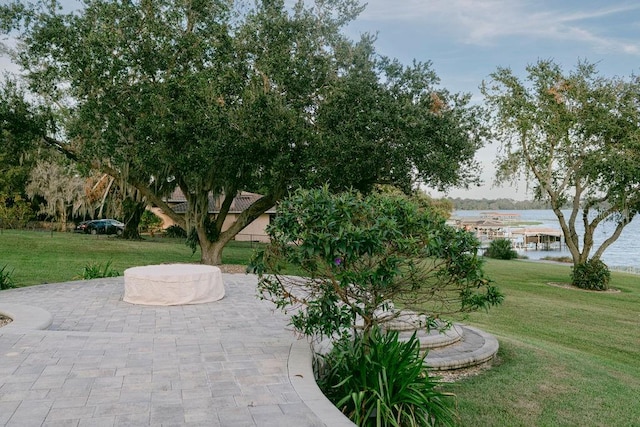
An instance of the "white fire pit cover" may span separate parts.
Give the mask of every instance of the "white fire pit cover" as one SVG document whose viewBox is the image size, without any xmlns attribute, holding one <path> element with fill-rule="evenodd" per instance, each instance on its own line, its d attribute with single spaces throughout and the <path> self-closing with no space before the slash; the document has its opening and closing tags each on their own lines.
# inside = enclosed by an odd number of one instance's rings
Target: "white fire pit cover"
<svg viewBox="0 0 640 427">
<path fill-rule="evenodd" d="M 218 267 L 196 264 L 163 264 L 129 268 L 124 271 L 124 279 L 125 285 L 123 301 L 135 304 L 154 305 L 175 305 L 205 303 L 220 300 L 225 294 L 221 271 Z"/>
</svg>

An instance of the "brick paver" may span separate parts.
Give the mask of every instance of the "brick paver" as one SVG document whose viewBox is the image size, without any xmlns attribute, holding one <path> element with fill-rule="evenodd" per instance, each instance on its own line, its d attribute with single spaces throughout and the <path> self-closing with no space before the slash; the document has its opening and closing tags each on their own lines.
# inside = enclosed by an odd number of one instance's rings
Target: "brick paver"
<svg viewBox="0 0 640 427">
<path fill-rule="evenodd" d="M 205 304 L 166 307 L 134 305 L 122 301 L 124 278 L 115 278 L 52 284 L 1 291 L 0 303 L 28 305 L 39 307 L 53 314 L 53 321 L 48 330 L 4 332 L 0 327 L 0 426 L 60 426 L 181 425 L 224 426 L 320 426 L 324 424 L 301 399 L 292 385 L 287 372 L 287 362 L 291 346 L 295 340 L 284 315 L 273 310 L 273 305 L 255 298 L 256 276 L 224 274 L 226 296 L 222 300 Z"/>
</svg>

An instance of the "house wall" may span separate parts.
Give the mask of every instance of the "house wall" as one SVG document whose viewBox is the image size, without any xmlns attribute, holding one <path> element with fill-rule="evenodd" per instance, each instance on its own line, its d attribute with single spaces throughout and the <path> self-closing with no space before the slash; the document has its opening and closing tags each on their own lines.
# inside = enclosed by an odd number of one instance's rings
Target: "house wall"
<svg viewBox="0 0 640 427">
<path fill-rule="evenodd" d="M 263 214 L 251 223 L 235 236 L 235 240 L 240 241 L 247 241 L 268 242 L 269 238 L 265 231 L 270 221 L 268 214 Z M 229 228 L 237 218 L 238 214 L 228 214 L 223 225 L 223 231 Z"/>
<path fill-rule="evenodd" d="M 240 241 L 249 241 L 268 242 L 269 238 L 265 231 L 266 227 L 270 222 L 270 215 L 265 213 L 248 225 L 248 226 L 235 236 L 235 240 Z M 162 209 L 155 207 L 151 207 L 150 210 L 163 220 L 162 229 L 165 229 L 176 224 L 170 217 L 163 213 Z M 226 230 L 236 221 L 238 214 L 229 213 L 223 225 L 222 231 Z"/>
<path fill-rule="evenodd" d="M 163 230 L 168 228 L 173 225 L 175 225 L 175 221 L 164 213 L 162 209 L 158 207 L 147 207 L 147 211 L 148 210 L 152 212 L 162 220 L 162 224 L 161 227 Z"/>
</svg>

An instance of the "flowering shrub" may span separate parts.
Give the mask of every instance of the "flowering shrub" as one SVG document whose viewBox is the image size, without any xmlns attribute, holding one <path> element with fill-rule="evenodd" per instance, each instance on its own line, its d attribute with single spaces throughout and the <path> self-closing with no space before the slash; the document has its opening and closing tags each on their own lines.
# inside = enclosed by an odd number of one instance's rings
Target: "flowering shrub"
<svg viewBox="0 0 640 427">
<path fill-rule="evenodd" d="M 382 332 L 378 325 L 401 313 L 392 309 L 394 304 L 425 314 L 425 324 L 436 324 L 434 319 L 456 312 L 470 311 L 500 303 L 504 296 L 483 276 L 481 259 L 477 255 L 479 241 L 469 233 L 446 225 L 443 216 L 398 194 L 373 194 L 366 196 L 352 191 L 333 196 L 326 187 L 318 190 L 299 190 L 280 203 L 276 217 L 267 230 L 271 240 L 264 250 L 257 252 L 249 269 L 259 274 L 258 291 L 262 298 L 272 300 L 277 307 L 291 314 L 291 325 L 305 335 L 338 338 L 333 350 L 324 357 L 318 373 L 318 382 L 331 401 L 358 425 L 407 425 L 424 426 L 453 424 L 455 413 L 451 408 L 449 396 L 435 388 L 437 384 L 426 372 L 418 342 L 414 337 L 408 342 L 400 342 L 397 332 Z M 302 272 L 298 277 L 284 275 L 284 266 Z"/>
<path fill-rule="evenodd" d="M 272 242 L 254 256 L 250 269 L 259 274 L 258 290 L 261 297 L 273 301 L 277 307 L 292 313 L 291 324 L 304 335 L 329 335 L 349 333 L 355 327 L 367 333 L 375 324 L 390 319 L 379 314 L 393 315 L 393 311 L 386 310 L 390 301 L 409 309 L 425 313 L 432 318 L 489 307 L 502 301 L 502 295 L 483 275 L 481 258 L 477 256 L 479 242 L 472 234 L 446 225 L 442 216 L 399 195 L 375 193 L 367 196 L 354 192 L 332 195 L 326 187 L 318 190 L 299 190 L 279 204 L 277 215 L 267 230 Z M 300 278 L 282 274 L 285 265 L 301 271 Z"/>
</svg>

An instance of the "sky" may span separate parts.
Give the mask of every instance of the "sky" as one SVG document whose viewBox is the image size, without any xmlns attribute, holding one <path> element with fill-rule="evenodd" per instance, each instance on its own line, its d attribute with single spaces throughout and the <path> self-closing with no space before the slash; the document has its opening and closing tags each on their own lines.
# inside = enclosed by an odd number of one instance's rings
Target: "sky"
<svg viewBox="0 0 640 427">
<path fill-rule="evenodd" d="M 349 30 L 356 39 L 361 32 L 377 33 L 378 37 L 376 47 L 381 54 L 397 58 L 407 65 L 414 60 L 429 61 L 440 78 L 442 86 L 453 92 L 472 93 L 475 104 L 484 102 L 478 87 L 499 67 L 509 67 L 517 75 L 524 79 L 526 66 L 542 59 L 552 59 L 566 71 L 571 71 L 581 59 L 596 63 L 601 75 L 608 77 L 640 74 L 640 1 L 614 0 L 369 0 L 367 8 Z M 494 142 L 487 145 L 476 154 L 483 167 L 483 186 L 468 191 L 452 189 L 447 196 L 478 199 L 509 198 L 520 200 L 533 198 L 523 182 L 515 186 L 497 187 L 493 185 L 494 167 L 493 163 L 498 145 Z M 443 194 L 431 191 L 432 195 L 439 196 Z"/>
<path fill-rule="evenodd" d="M 347 33 L 356 40 L 362 32 L 377 33 L 377 50 L 384 55 L 397 58 L 408 65 L 414 60 L 429 61 L 441 80 L 441 86 L 453 92 L 472 93 L 474 103 L 483 103 L 478 86 L 498 67 L 510 67 L 517 76 L 525 77 L 525 67 L 542 59 L 552 59 L 567 71 L 571 71 L 581 59 L 596 63 L 601 74 L 608 77 L 640 74 L 640 2 L 635 0 L 368 0 L 366 8 L 357 20 L 348 27 Z M 469 191 L 453 190 L 446 194 L 451 197 L 532 199 L 523 182 L 516 187 L 493 187 L 494 166 L 493 161 L 497 149 L 496 142 L 487 145 L 476 155 L 483 167 L 482 178 L 485 184 Z M 6 60 L 0 58 L 0 70 L 10 68 Z M 77 0 L 63 0 L 70 5 L 77 4 Z M 430 192 L 436 197 L 442 193 Z"/>
</svg>

